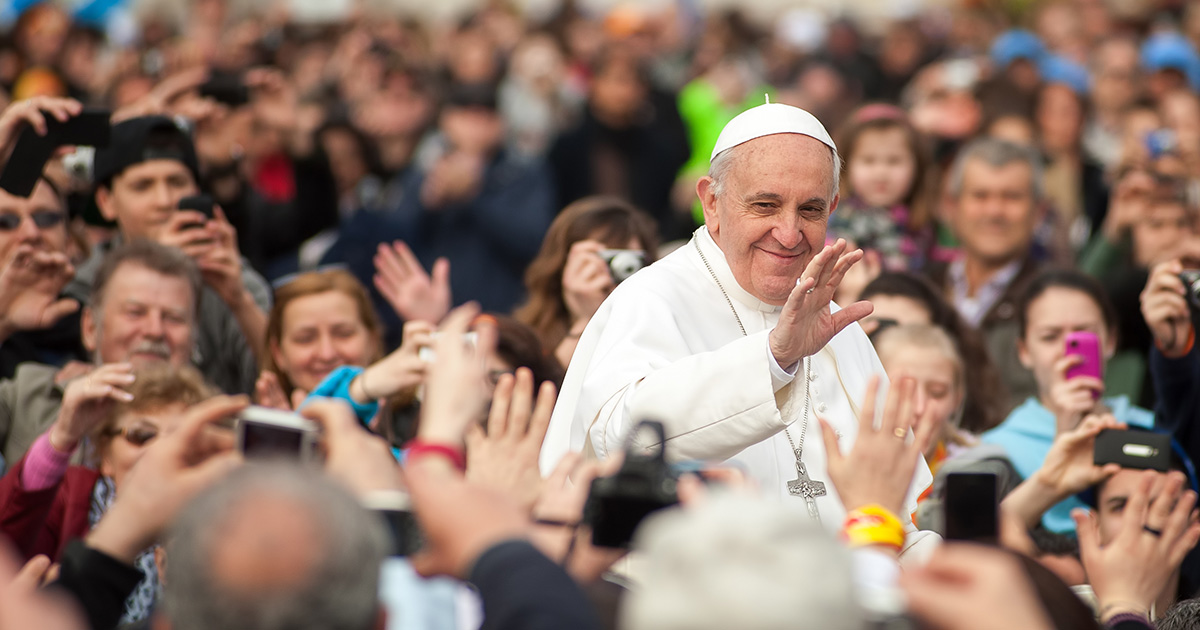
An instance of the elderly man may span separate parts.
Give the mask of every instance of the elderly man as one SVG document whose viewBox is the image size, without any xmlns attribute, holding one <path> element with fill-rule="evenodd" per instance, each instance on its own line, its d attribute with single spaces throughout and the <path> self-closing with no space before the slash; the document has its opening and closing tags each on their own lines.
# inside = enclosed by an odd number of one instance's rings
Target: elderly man
<svg viewBox="0 0 1200 630">
<path fill-rule="evenodd" d="M 121 232 L 116 242 L 144 239 L 179 248 L 196 261 L 206 283 L 199 301 L 195 363 L 208 380 L 227 393 L 250 393 L 257 377 L 256 349 L 263 344 L 271 291 L 266 282 L 243 261 L 237 249 L 235 232 L 222 215 L 212 219 L 197 211 L 180 211 L 177 206 L 182 198 L 198 194 L 199 169 L 192 139 L 169 118 L 149 115 L 113 125 L 111 146 L 98 151 L 95 158 L 96 204 L 105 218 L 117 222 Z M 67 293 L 82 300 L 88 293 L 107 247 L 100 247 L 81 265 Z"/>
<path fill-rule="evenodd" d="M 81 318 L 82 339 L 98 364 L 121 363 L 141 364 L 163 360 L 180 366 L 191 360 L 198 296 L 202 285 L 199 273 L 192 261 L 180 251 L 147 241 L 137 241 L 113 250 L 97 269 L 91 299 Z M 57 382 L 58 367 L 27 362 L 19 367 L 14 379 L 0 381 L 0 445 L 6 462 L 16 462 L 42 432 L 51 426 L 58 414 L 66 383 Z M 52 303 L 56 291 L 40 293 L 36 287 L 25 292 L 22 301 L 35 305 Z M 5 284 L 11 269 L 0 275 L 0 285 Z M 11 317 L 7 312 L 0 321 L 6 321 Z"/>
<path fill-rule="evenodd" d="M 961 151 L 951 169 L 949 191 L 953 201 L 949 222 L 962 247 L 962 257 L 948 266 L 932 267 L 929 274 L 967 323 L 979 329 L 1008 389 L 1010 409 L 1037 393 L 1032 372 L 1023 365 L 1017 355 L 1017 298 L 1038 269 L 1033 253 L 1036 230 L 1043 216 L 1044 189 L 1040 159 L 1029 149 L 999 140 L 985 139 L 970 144 Z"/>
<path fill-rule="evenodd" d="M 706 221 L 687 245 L 618 286 L 587 326 L 571 363 L 541 456 L 542 469 L 549 470 L 567 450 L 584 450 L 602 458 L 621 450 L 632 427 L 644 418 L 663 422 L 666 433 L 665 451 L 670 459 L 726 460 L 743 468 L 768 492 L 835 530 L 841 528 L 846 510 L 826 474 L 826 455 L 817 418 L 825 419 L 836 432 L 843 451 L 856 440 L 858 410 L 872 375 L 883 375 L 882 366 L 857 322 L 872 311 L 866 302 L 840 309 L 830 301 L 845 271 L 863 256 L 860 251 L 844 253 L 844 244 L 824 248 L 827 220 L 838 204 L 838 156 L 826 129 L 808 112 L 783 104 L 766 104 L 739 115 L 724 128 L 713 151 L 710 173 L 696 184 Z M 922 461 L 906 502 L 904 523 L 931 476 Z M 923 536 L 910 525 L 906 551 Z"/>
</svg>

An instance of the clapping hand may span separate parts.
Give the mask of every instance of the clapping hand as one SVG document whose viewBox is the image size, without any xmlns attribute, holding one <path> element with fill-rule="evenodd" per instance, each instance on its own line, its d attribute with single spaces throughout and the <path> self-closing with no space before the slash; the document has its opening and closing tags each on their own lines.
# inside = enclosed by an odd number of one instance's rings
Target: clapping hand
<svg viewBox="0 0 1200 630">
<path fill-rule="evenodd" d="M 874 310 L 870 303 L 863 301 L 847 306 L 836 313 L 832 313 L 830 304 L 847 271 L 864 256 L 860 249 L 846 253 L 846 242 L 840 238 L 834 245 L 825 247 L 809 264 L 784 305 L 778 323 L 769 335 L 769 347 L 778 364 L 787 369 L 806 357 L 817 353 L 836 335 L 851 324 L 868 316 Z"/>
<path fill-rule="evenodd" d="M 538 465 L 538 458 L 549 424 L 555 401 L 554 383 L 546 382 L 539 388 L 535 407 L 533 373 L 523 366 L 516 371 L 516 376 L 502 375 L 495 388 L 486 431 L 478 424 L 471 425 L 466 434 L 467 454 L 467 467 L 466 476 L 469 481 L 505 492 L 527 509 L 531 509 L 541 493 L 542 481 Z"/>
<path fill-rule="evenodd" d="M 133 365 L 126 363 L 104 365 L 97 368 L 87 375 L 74 380 L 66 387 L 58 416 L 49 433 L 49 441 L 58 452 L 72 452 L 80 441 L 101 423 L 116 402 L 130 402 L 133 397 L 124 389 L 134 382 Z"/>
<path fill-rule="evenodd" d="M 18 331 L 46 329 L 52 326 L 65 316 L 77 310 L 80 304 L 74 299 L 59 297 L 61 291 L 74 275 L 74 268 L 64 254 L 38 250 L 28 245 L 20 245 L 12 253 L 0 271 L 0 338 L 5 338 Z"/>
<path fill-rule="evenodd" d="M 1164 474 L 1145 470 L 1127 501 L 1116 537 L 1106 545 L 1101 546 L 1098 521 L 1092 513 L 1076 509 L 1072 514 L 1076 523 L 1081 559 L 1101 607 L 1102 622 L 1120 612 L 1133 612 L 1148 616 L 1151 607 L 1161 594 L 1189 551 L 1200 541 L 1200 523 L 1194 510 L 1197 496 L 1194 491 L 1184 489 L 1186 478 L 1181 472 Z"/>
<path fill-rule="evenodd" d="M 822 419 L 821 425 L 828 461 L 828 475 L 848 511 L 872 504 L 880 505 L 907 522 L 904 502 L 922 454 L 934 438 L 934 423 L 925 409 L 918 409 L 915 379 L 904 378 L 889 388 L 879 429 L 875 428 L 875 413 L 880 377 L 876 375 L 870 378 L 861 408 L 858 435 L 849 453 L 842 454 L 834 429 Z M 914 433 L 914 440 L 907 440 L 910 430 Z"/>
<path fill-rule="evenodd" d="M 449 312 L 451 304 L 451 293 L 449 281 L 450 262 L 442 257 L 434 263 L 430 277 L 405 243 L 396 241 L 390 245 L 381 243 L 374 259 L 375 270 L 374 284 L 399 316 L 406 321 L 425 321 L 436 325 Z"/>
</svg>

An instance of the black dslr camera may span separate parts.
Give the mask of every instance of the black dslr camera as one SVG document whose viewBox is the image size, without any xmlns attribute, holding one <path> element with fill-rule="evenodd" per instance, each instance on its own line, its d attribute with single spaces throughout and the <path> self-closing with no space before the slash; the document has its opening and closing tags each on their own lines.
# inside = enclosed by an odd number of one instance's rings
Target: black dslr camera
<svg viewBox="0 0 1200 630">
<path fill-rule="evenodd" d="M 625 459 L 621 468 L 614 476 L 593 480 L 584 510 L 584 522 L 592 528 L 592 543 L 600 547 L 623 548 L 628 547 L 638 526 L 651 513 L 678 503 L 676 491 L 676 480 L 671 474 L 665 459 L 665 435 L 662 423 L 644 420 L 630 433 L 625 446 Z M 660 447 L 654 453 L 646 453 L 634 446 L 634 437 L 645 430 L 655 432 Z"/>
</svg>

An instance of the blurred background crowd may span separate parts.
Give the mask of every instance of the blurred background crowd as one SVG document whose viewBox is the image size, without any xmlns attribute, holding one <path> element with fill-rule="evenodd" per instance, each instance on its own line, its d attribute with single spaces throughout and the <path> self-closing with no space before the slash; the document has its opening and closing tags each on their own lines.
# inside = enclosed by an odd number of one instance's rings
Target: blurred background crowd
<svg viewBox="0 0 1200 630">
<path fill-rule="evenodd" d="M 1091 584 L 1100 616 L 1114 628 L 1131 612 L 1150 622 L 1177 602 L 1171 628 L 1200 627 L 1200 606 L 1186 601 L 1200 584 L 1193 515 L 1184 509 L 1168 550 L 1121 543 L 1120 511 L 1193 501 L 1200 444 L 1200 357 L 1193 324 L 1200 305 L 1200 206 L 1200 3 L 1177 0 L 965 0 L 723 5 L 692 0 L 599 3 L 486 0 L 433 7 L 406 3 L 201 0 L 7 1 L 0 11 L 0 154 L 5 160 L 20 129 L 95 108 L 113 112 L 110 147 L 57 152 L 30 196 L 0 195 L 0 451 L 9 473 L 0 484 L 0 528 L 27 558 L 43 553 L 58 562 L 94 628 L 148 620 L 163 587 L 162 552 L 146 551 L 175 511 L 162 515 L 115 492 L 125 482 L 165 502 L 150 473 L 128 476 L 150 442 L 164 447 L 144 468 L 198 488 L 187 445 L 156 436 L 199 429 L 243 402 L 199 403 L 221 392 L 290 412 L 311 396 L 338 396 L 398 453 L 413 438 L 467 444 L 467 481 L 491 478 L 526 508 L 547 502 L 578 522 L 583 496 L 560 497 L 566 472 L 543 483 L 535 465 L 550 402 L 512 411 L 533 437 L 471 434 L 455 423 L 453 379 L 477 377 L 463 366 L 446 368 L 436 395 L 430 358 L 439 325 L 468 329 L 458 304 L 477 303 L 488 382 L 504 393 L 561 381 L 583 328 L 618 282 L 684 243 L 705 219 L 695 193 L 721 129 L 738 113 L 769 100 L 808 109 L 832 132 L 843 162 L 839 202 L 827 232 L 866 252 L 841 285 L 836 302 L 870 299 L 876 310 L 863 324 L 892 380 L 911 378 L 937 429 L 922 453 L 934 471 L 998 469 L 1016 531 L 1003 542 L 1048 566 L 955 548 L 904 585 L 925 627 L 1084 627 L 1056 588 Z M 475 581 L 492 628 L 590 627 L 591 618 L 503 616 L 513 592 L 492 571 L 541 566 L 500 543 L 524 526 L 458 478 L 438 484 L 415 472 L 414 501 L 427 510 L 442 564 L 430 570 Z M 1152 427 L 1173 435 L 1178 473 L 1155 478 L 1090 464 L 1095 433 L 1118 426 Z M 186 604 L 190 592 L 238 594 L 236 564 L 213 569 L 212 584 L 166 579 L 168 608 L 179 628 L 234 627 Z M 328 467 L 356 491 L 377 490 L 354 448 L 373 452 L 325 409 Z M 308 518 L 318 514 L 278 471 L 242 475 L 227 500 L 277 492 Z M 1063 343 L 1080 331 L 1095 335 L 1104 378 L 1077 375 Z M 564 562 L 579 583 L 593 583 L 617 559 L 582 543 L 583 569 L 570 564 L 574 532 Z M 92 530 L 91 546 L 142 571 L 97 578 L 97 559 L 66 543 Z M 92 584 L 129 580 L 128 600 L 100 613 Z M 1070 511 L 1089 503 L 1110 523 L 1086 534 Z M 255 561 L 288 563 L 233 531 L 229 539 Z M 454 588 L 423 586 L 420 596 L 453 608 Z M 858 617 L 830 604 L 834 618 L 811 627 L 856 627 Z M 203 555 L 181 544 L 181 566 L 200 572 Z M 553 566 L 548 576 L 517 579 L 527 595 L 553 581 Z M 491 522 L 484 535 L 453 526 L 465 519 Z M 658 537 L 660 563 L 684 553 Z M 558 561 L 566 540 L 538 548 Z M 230 507 L 229 522 L 257 521 Z M 325 535 L 349 523 L 316 523 Z M 924 509 L 937 504 L 938 476 Z M 313 532 L 283 530 L 290 542 Z"/>
</svg>

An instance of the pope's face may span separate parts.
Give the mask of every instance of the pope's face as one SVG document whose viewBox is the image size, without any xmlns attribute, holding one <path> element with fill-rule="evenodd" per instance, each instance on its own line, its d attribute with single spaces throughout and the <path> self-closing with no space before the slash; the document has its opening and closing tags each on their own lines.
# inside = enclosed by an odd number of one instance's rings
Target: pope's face
<svg viewBox="0 0 1200 630">
<path fill-rule="evenodd" d="M 799 134 L 776 134 L 757 138 L 738 146 L 719 195 L 714 192 L 711 177 L 702 178 L 697 189 L 704 208 L 706 226 L 724 254 L 739 285 L 760 300 L 773 305 L 783 305 L 806 266 L 824 246 L 828 219 L 839 199 L 832 197 L 835 173 L 830 149 L 818 140 Z"/>
</svg>

